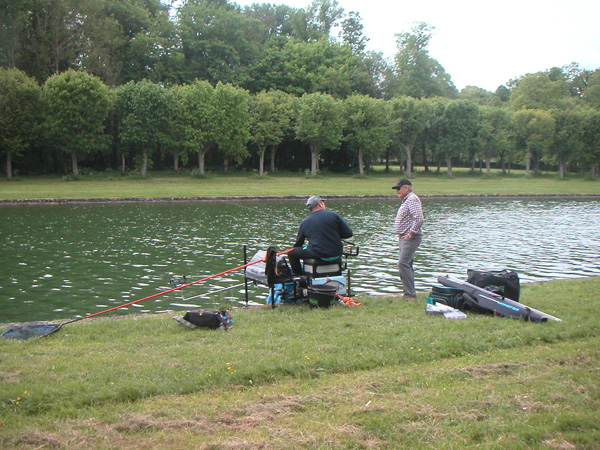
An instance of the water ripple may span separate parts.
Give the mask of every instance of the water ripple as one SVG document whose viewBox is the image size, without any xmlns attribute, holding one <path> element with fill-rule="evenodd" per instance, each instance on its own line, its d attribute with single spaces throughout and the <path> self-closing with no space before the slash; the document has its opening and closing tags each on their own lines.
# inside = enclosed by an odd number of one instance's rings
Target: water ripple
<svg viewBox="0 0 600 450">
<path fill-rule="evenodd" d="M 243 245 L 247 244 L 248 256 L 271 245 L 284 250 L 294 242 L 297 226 L 307 213 L 301 202 L 273 201 L 269 202 L 228 203 L 224 202 L 205 203 L 33 206 L 6 207 L 0 217 L 0 233 L 5 249 L 0 254 L 0 322 L 52 319 L 87 314 L 150 295 L 173 287 L 168 281 L 175 275 L 185 275 L 193 281 L 243 264 Z M 424 238 L 415 259 L 416 284 L 419 291 L 428 290 L 440 275 L 466 276 L 466 269 L 498 270 L 508 268 L 518 272 L 522 282 L 600 275 L 600 202 L 595 200 L 473 199 L 432 200 L 424 199 L 426 221 Z M 354 240 L 361 248 L 359 258 L 349 260 L 353 290 L 359 295 L 388 295 L 402 292 L 397 271 L 398 242 L 393 230 L 393 221 L 398 205 L 397 200 L 334 200 L 326 204 L 342 215 L 355 232 Z M 153 300 L 144 304 L 143 310 L 157 312 L 185 307 L 185 299 L 241 282 L 240 271 Z M 240 289 L 225 292 L 221 297 L 233 302 L 243 301 Z M 266 291 L 252 287 L 250 300 L 264 302 Z M 210 307 L 211 301 L 198 298 L 192 301 Z M 121 313 L 142 307 L 125 308 Z"/>
</svg>

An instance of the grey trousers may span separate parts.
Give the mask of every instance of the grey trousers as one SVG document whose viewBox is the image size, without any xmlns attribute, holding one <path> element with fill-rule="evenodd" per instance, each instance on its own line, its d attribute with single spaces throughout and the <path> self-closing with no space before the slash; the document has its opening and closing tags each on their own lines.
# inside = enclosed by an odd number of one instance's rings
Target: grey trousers
<svg viewBox="0 0 600 450">
<path fill-rule="evenodd" d="M 399 240 L 399 273 L 403 288 L 403 293 L 405 297 L 415 297 L 416 295 L 413 266 L 414 258 L 415 253 L 421 242 L 422 236 L 419 235 L 410 240 L 406 240 L 401 238 Z"/>
</svg>

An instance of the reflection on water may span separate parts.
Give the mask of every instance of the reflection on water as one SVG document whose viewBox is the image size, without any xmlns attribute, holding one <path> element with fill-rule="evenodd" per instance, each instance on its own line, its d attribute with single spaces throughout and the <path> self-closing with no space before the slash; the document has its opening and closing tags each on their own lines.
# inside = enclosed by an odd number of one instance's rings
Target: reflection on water
<svg viewBox="0 0 600 450">
<path fill-rule="evenodd" d="M 243 244 L 247 245 L 249 255 L 272 244 L 283 251 L 293 243 L 298 224 L 307 213 L 300 201 L 124 204 L 3 207 L 0 219 L 0 236 L 4 245 L 0 257 L 0 322 L 40 320 L 71 317 L 92 313 L 154 294 L 172 287 L 169 282 L 173 274 L 185 275 L 192 281 L 243 264 Z M 509 268 L 518 272 L 523 282 L 600 275 L 600 200 L 479 199 L 423 199 L 426 218 L 425 235 L 415 263 L 417 290 L 428 291 L 438 276 L 447 274 L 465 278 L 467 268 L 494 270 Z M 401 293 L 397 270 L 397 240 L 393 233 L 393 221 L 398 205 L 397 199 L 384 200 L 331 200 L 328 207 L 339 212 L 356 233 L 353 239 L 361 248 L 359 257 L 348 261 L 352 271 L 352 287 L 356 294 L 383 295 Z M 201 294 L 241 282 L 241 271 L 237 272 L 131 306 L 122 312 L 139 311 L 153 312 L 211 305 L 216 299 Z M 243 289 L 239 287 L 220 295 L 233 302 L 243 301 Z M 251 300 L 264 301 L 264 289 L 252 289 Z"/>
</svg>

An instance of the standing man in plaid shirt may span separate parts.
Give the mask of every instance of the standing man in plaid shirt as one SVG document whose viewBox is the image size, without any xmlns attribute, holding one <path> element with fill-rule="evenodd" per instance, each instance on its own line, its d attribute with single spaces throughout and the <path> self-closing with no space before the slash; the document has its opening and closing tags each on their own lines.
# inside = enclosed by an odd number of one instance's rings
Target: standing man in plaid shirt
<svg viewBox="0 0 600 450">
<path fill-rule="evenodd" d="M 424 218 L 421 201 L 417 195 L 413 193 L 412 183 L 407 179 L 400 179 L 397 184 L 393 187 L 397 192 L 398 197 L 402 202 L 401 206 L 399 207 L 395 221 L 395 231 L 399 237 L 399 272 L 403 288 L 404 299 L 409 300 L 416 299 L 416 293 L 414 281 L 414 273 L 413 269 L 414 255 L 422 240 L 422 227 L 424 222 Z"/>
</svg>

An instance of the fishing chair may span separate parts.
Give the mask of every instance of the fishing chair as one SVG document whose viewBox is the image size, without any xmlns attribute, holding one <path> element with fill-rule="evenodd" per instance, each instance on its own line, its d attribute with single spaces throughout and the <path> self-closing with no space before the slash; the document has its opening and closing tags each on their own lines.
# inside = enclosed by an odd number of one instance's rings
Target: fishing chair
<svg viewBox="0 0 600 450">
<path fill-rule="evenodd" d="M 248 297 L 247 281 L 249 280 L 269 286 L 270 291 L 271 304 L 274 309 L 276 305 L 275 297 L 283 298 L 284 303 L 298 303 L 306 300 L 306 291 L 316 278 L 325 278 L 342 276 L 343 271 L 347 270 L 348 277 L 347 286 L 347 292 L 350 293 L 350 272 L 347 268 L 347 257 L 358 255 L 359 249 L 354 243 L 344 241 L 343 256 L 333 261 L 325 261 L 318 259 L 312 259 L 304 260 L 303 276 L 292 275 L 291 269 L 284 255 L 278 256 L 275 247 L 270 247 L 266 251 L 260 251 L 255 254 L 245 271 L 246 287 L 245 291 L 247 303 Z M 246 254 L 244 249 L 244 260 L 247 260 Z"/>
<path fill-rule="evenodd" d="M 270 291 L 269 297 L 273 308 L 280 298 L 282 303 L 295 303 L 302 300 L 302 293 L 301 286 L 306 285 L 306 281 L 301 279 L 303 277 L 294 277 L 288 264 L 287 261 L 283 255 L 277 256 L 277 251 L 274 247 L 270 247 L 265 251 L 259 251 L 253 256 L 251 261 L 245 271 L 246 286 L 245 290 L 246 302 L 248 302 L 248 293 L 247 282 L 248 280 L 268 286 Z"/>
<path fill-rule="evenodd" d="M 359 248 L 356 244 L 346 241 L 342 241 L 344 245 L 343 250 L 343 254 L 338 259 L 331 261 L 327 261 L 319 259 L 304 259 L 304 274 L 311 278 L 341 276 L 343 271 L 344 271 L 348 268 L 347 259 L 350 256 L 358 256 Z"/>
<path fill-rule="evenodd" d="M 343 271 L 347 268 L 347 264 L 341 257 L 333 261 L 326 261 L 319 259 L 308 259 L 304 260 L 304 269 L 303 267 L 304 274 L 311 278 L 341 276 Z"/>
</svg>

